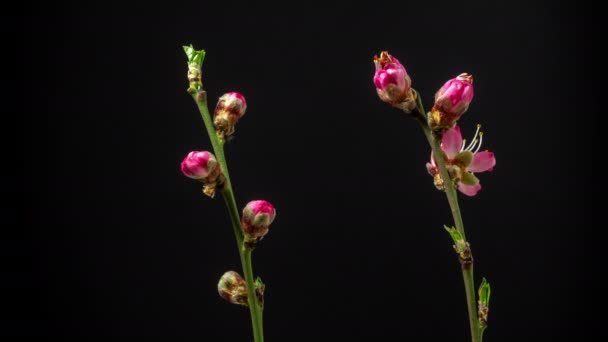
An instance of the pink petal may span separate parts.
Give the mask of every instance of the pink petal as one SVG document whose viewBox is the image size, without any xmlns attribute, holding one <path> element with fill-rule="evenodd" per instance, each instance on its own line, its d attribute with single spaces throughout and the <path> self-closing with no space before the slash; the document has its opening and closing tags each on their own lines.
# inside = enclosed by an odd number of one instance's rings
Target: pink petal
<svg viewBox="0 0 608 342">
<path fill-rule="evenodd" d="M 433 152 L 431 152 L 431 154 L 430 163 L 432 167 L 436 167 L 437 166 L 435 156 Z"/>
<path fill-rule="evenodd" d="M 456 105 L 460 102 L 462 101 L 463 97 L 464 90 L 464 86 L 462 82 L 457 80 L 453 80 L 453 81 L 450 85 L 446 90 L 445 93 L 450 99 L 452 103 L 452 105 Z"/>
<path fill-rule="evenodd" d="M 388 85 L 392 84 L 396 84 L 394 77 L 385 71 L 381 71 L 377 73 L 375 79 L 374 77 L 374 82 L 377 89 L 379 89 L 384 90 Z"/>
<path fill-rule="evenodd" d="M 405 69 L 399 65 L 399 66 L 395 65 L 391 68 L 387 69 L 387 73 L 392 77 L 395 83 L 399 88 L 399 89 L 403 91 L 405 89 L 406 85 L 405 79 L 406 73 Z"/>
<path fill-rule="evenodd" d="M 374 84 L 377 89 L 383 89 L 382 85 L 380 81 L 381 75 L 385 72 L 381 70 L 377 70 L 374 75 L 373 80 Z"/>
<path fill-rule="evenodd" d="M 462 100 L 467 103 L 471 103 L 474 96 L 474 92 L 473 85 L 471 84 L 466 84 L 464 88 L 464 91 L 462 95 L 463 99 Z"/>
<path fill-rule="evenodd" d="M 435 172 L 434 173 L 435 169 L 435 165 L 434 167 L 431 163 L 426 163 L 426 168 L 428 173 L 432 176 L 434 176 Z"/>
<path fill-rule="evenodd" d="M 471 186 L 460 183 L 458 186 L 458 190 L 462 193 L 468 196 L 475 196 L 480 189 L 481 189 L 481 185 L 480 184 L 474 185 L 476 186 Z"/>
<path fill-rule="evenodd" d="M 459 153 L 463 143 L 460 128 L 457 126 L 444 132 L 442 139 L 441 146 L 442 149 L 448 158 L 449 159 L 453 159 L 455 155 Z"/>
<path fill-rule="evenodd" d="M 492 171 L 496 163 L 495 157 L 493 152 L 482 151 L 484 152 L 479 152 L 475 154 L 472 162 L 467 168 L 467 170 L 473 172 L 477 172 Z"/>
</svg>

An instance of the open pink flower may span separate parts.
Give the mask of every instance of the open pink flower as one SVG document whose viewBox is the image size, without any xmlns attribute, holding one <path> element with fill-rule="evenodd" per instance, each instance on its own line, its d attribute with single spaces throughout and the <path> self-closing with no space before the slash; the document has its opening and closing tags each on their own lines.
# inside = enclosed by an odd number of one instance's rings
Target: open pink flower
<svg viewBox="0 0 608 342">
<path fill-rule="evenodd" d="M 444 130 L 454 127 L 457 121 L 466 111 L 472 101 L 474 95 L 473 80 L 472 74 L 463 73 L 455 78 L 449 80 L 439 89 L 435 95 L 435 102 L 429 117 L 429 126 L 434 130 Z"/>
<path fill-rule="evenodd" d="M 379 97 L 383 101 L 393 105 L 397 105 L 406 100 L 410 94 L 411 84 L 411 80 L 404 67 L 398 60 L 386 51 L 382 51 L 379 57 L 375 56 L 374 59 L 375 69 L 376 69 L 373 80 Z"/>
<path fill-rule="evenodd" d="M 479 132 L 480 126 L 478 124 L 476 133 L 470 144 L 466 146 L 466 141 L 463 141 L 459 126 L 457 126 L 444 132 L 442 139 L 441 148 L 444 153 L 446 165 L 451 178 L 456 184 L 460 192 L 468 196 L 474 196 L 481 188 L 479 181 L 474 174 L 487 171 L 492 171 L 496 163 L 494 152 L 484 151 L 479 152 L 482 142 L 483 132 Z M 436 163 L 435 157 L 432 153 L 430 163 L 426 164 L 427 170 L 434 178 L 435 185 L 438 189 L 444 190 L 444 183 L 439 168 Z"/>
</svg>

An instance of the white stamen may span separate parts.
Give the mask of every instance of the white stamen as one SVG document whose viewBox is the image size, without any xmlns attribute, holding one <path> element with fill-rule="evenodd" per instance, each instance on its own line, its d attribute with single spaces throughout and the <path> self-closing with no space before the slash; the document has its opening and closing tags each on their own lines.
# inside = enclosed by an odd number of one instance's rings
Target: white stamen
<svg viewBox="0 0 608 342">
<path fill-rule="evenodd" d="M 475 141 L 477 138 L 479 131 L 481 127 L 480 123 L 479 125 L 478 123 L 476 127 L 476 132 L 472 140 Z M 469 146 L 469 149 L 472 149 L 473 147 L 474 146 Z"/>
<path fill-rule="evenodd" d="M 483 132 L 479 132 L 479 143 L 476 149 L 473 153 L 474 154 L 478 152 L 480 150 L 482 143 Z"/>
<path fill-rule="evenodd" d="M 481 147 L 482 141 L 482 137 L 483 133 L 479 131 L 482 125 L 478 124 L 476 130 L 476 132 L 472 140 L 468 146 L 466 144 L 466 139 L 463 139 L 463 142 L 460 151 L 468 151 L 473 153 L 473 154 L 478 152 Z M 477 138 L 479 135 L 479 141 Z M 474 148 L 476 150 L 473 152 Z"/>
<path fill-rule="evenodd" d="M 475 147 L 478 141 L 477 139 L 474 139 L 465 150 L 468 151 L 472 151 Z"/>
</svg>

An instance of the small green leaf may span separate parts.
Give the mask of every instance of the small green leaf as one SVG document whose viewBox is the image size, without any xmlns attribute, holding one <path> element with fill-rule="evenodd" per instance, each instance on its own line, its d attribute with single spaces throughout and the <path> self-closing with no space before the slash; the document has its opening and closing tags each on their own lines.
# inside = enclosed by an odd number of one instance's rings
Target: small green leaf
<svg viewBox="0 0 608 342">
<path fill-rule="evenodd" d="M 475 175 L 470 172 L 467 171 L 462 174 L 461 182 L 464 184 L 471 186 L 475 186 L 475 185 L 479 184 L 479 180 Z"/>
<path fill-rule="evenodd" d="M 188 64 L 195 64 L 200 67 L 201 67 L 204 60 L 206 54 L 205 50 L 195 50 L 193 46 L 191 45 L 189 46 L 183 46 L 184 52 L 186 53 L 188 60 Z"/>
<path fill-rule="evenodd" d="M 491 291 L 490 283 L 486 281 L 488 280 L 484 277 L 478 291 L 479 296 L 479 300 L 482 305 L 489 308 L 489 303 L 490 299 Z"/>
<path fill-rule="evenodd" d="M 260 277 L 259 276 L 255 279 L 254 284 L 255 288 L 257 288 L 265 286 Z"/>
<path fill-rule="evenodd" d="M 473 153 L 469 151 L 460 151 L 454 158 L 455 161 L 459 164 L 465 167 L 469 166 L 471 163 L 473 159 Z"/>
<path fill-rule="evenodd" d="M 260 277 L 257 277 L 254 282 L 254 288 L 256 296 L 258 302 L 263 309 L 264 306 L 264 297 L 265 285 L 262 281 Z"/>
<path fill-rule="evenodd" d="M 456 228 L 452 227 L 447 227 L 449 226 L 444 225 L 445 230 L 449 233 L 455 244 L 457 244 L 463 240 L 461 235 Z"/>
</svg>

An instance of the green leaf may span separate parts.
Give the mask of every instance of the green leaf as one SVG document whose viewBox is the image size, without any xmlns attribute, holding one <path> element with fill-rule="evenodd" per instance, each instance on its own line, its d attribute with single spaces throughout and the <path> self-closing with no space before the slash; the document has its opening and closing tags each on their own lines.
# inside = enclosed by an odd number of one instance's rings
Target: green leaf
<svg viewBox="0 0 608 342">
<path fill-rule="evenodd" d="M 479 296 L 479 300 L 482 305 L 489 308 L 489 303 L 490 299 L 491 291 L 490 283 L 486 281 L 488 280 L 484 277 L 478 291 Z"/>
<path fill-rule="evenodd" d="M 465 171 L 462 175 L 461 182 L 464 184 L 471 186 L 475 186 L 475 185 L 479 184 L 479 179 L 473 174 L 471 172 Z"/>
<path fill-rule="evenodd" d="M 463 241 L 462 235 L 459 233 L 457 229 L 453 227 L 449 227 L 445 225 L 444 224 L 444 229 L 449 233 L 455 244 L 458 244 Z"/>
<path fill-rule="evenodd" d="M 188 59 L 188 64 L 195 64 L 200 67 L 201 67 L 204 60 L 205 56 L 206 53 L 204 49 L 202 50 L 195 50 L 193 46 L 191 45 L 189 46 L 183 46 L 184 52 L 185 52 Z"/>
<path fill-rule="evenodd" d="M 262 281 L 262 280 L 259 276 L 255 279 L 254 283 L 254 287 L 257 288 L 264 287 L 265 285 Z"/>
</svg>

